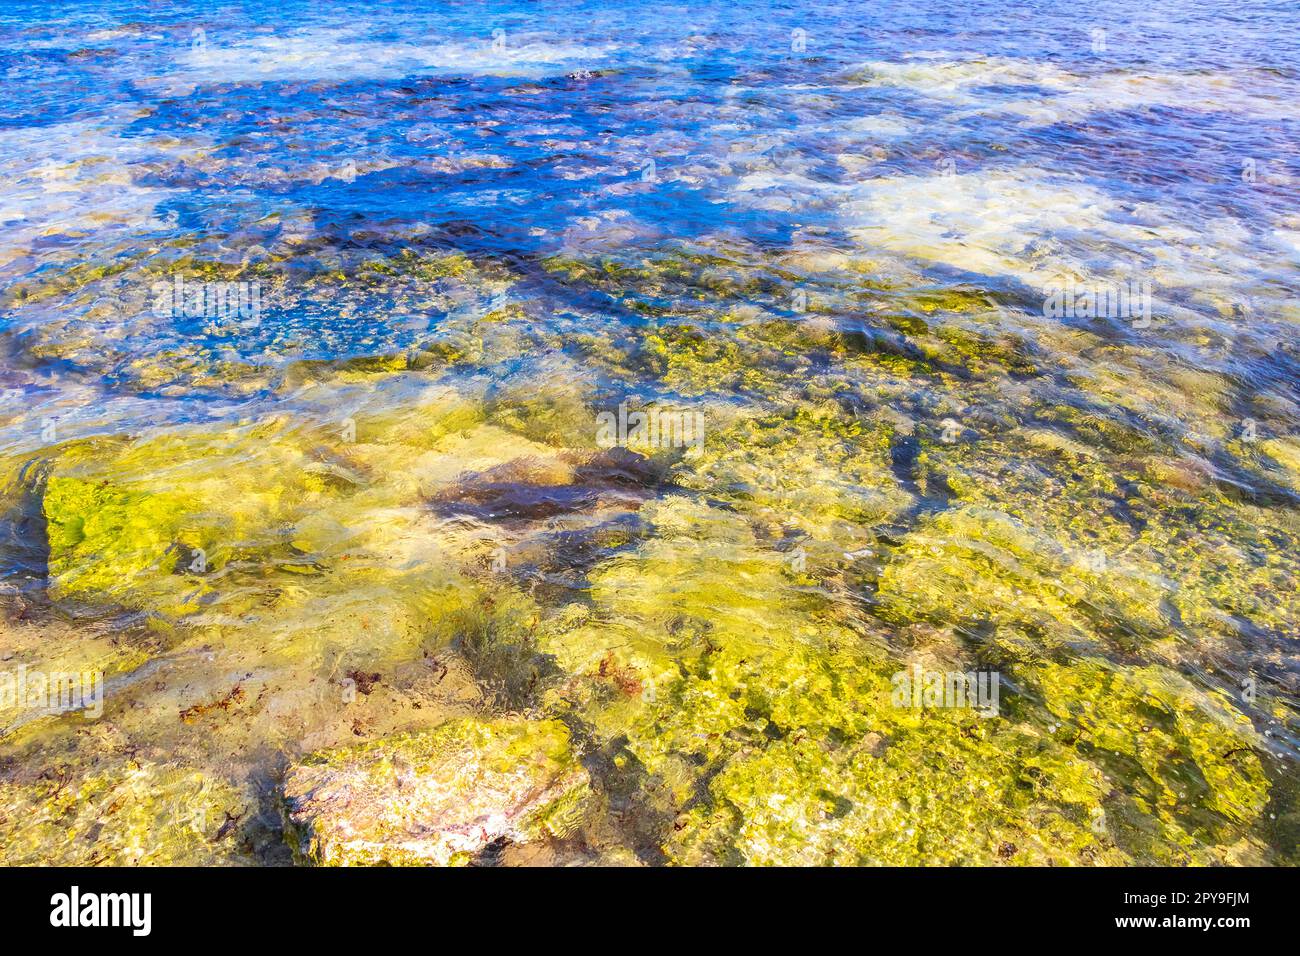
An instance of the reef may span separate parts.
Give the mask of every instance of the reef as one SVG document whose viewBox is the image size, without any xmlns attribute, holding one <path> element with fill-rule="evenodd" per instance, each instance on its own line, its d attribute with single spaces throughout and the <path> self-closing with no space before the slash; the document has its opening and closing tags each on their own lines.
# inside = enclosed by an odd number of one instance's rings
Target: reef
<svg viewBox="0 0 1300 956">
<path fill-rule="evenodd" d="M 438 310 L 440 321 L 357 344 L 346 358 L 313 356 L 277 338 L 263 363 L 222 365 L 206 344 L 179 378 L 163 352 L 150 352 L 114 387 L 133 401 L 176 387 L 258 400 L 229 413 L 15 443 L 0 462 L 0 568 L 4 581 L 0 660 L 36 670 L 103 673 L 103 716 L 0 705 L 0 852 L 6 862 L 460 864 L 518 860 L 666 864 L 1076 865 L 1272 863 L 1293 861 L 1297 794 L 1289 751 L 1297 686 L 1288 644 L 1300 631 L 1296 456 L 1283 399 L 1246 401 L 1227 376 L 1157 363 L 1145 350 L 1025 314 L 1015 289 L 921 278 L 917 267 L 796 248 L 782 256 L 719 241 L 706 249 L 545 259 L 519 271 L 454 252 L 346 256 L 322 269 L 319 248 L 278 249 L 260 266 L 211 266 L 223 278 L 300 269 L 323 297 L 349 288 L 390 315 Z M 993 712 L 898 702 L 896 678 L 911 670 L 998 675 L 1002 694 Z M 698 416 L 703 429 L 680 439 L 604 448 L 599 417 L 620 408 Z M 123 260 L 120 270 L 76 270 L 15 294 L 21 310 L 86 297 L 131 269 L 148 279 L 159 264 Z M 121 369 L 51 328 L 8 343 L 30 358 Z M 791 284 L 810 293 L 792 308 Z"/>
</svg>

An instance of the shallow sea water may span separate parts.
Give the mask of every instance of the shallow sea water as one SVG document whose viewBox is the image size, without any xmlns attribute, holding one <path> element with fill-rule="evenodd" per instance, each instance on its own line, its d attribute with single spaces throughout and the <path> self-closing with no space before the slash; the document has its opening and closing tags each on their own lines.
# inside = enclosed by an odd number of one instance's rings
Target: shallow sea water
<svg viewBox="0 0 1300 956">
<path fill-rule="evenodd" d="M 1296 716 L 1300 677 L 1300 21 L 1288 2 L 776 3 L 155 3 L 5 3 L 0 18 L 0 605 L 0 863 L 452 862 L 562 864 L 1296 864 L 1300 819 Z M 102 707 L 61 712 L 38 683 L 101 674 Z M 920 690 L 934 676 L 997 679 L 992 711 Z M 360 769 L 376 753 L 425 801 L 405 804 Z"/>
</svg>

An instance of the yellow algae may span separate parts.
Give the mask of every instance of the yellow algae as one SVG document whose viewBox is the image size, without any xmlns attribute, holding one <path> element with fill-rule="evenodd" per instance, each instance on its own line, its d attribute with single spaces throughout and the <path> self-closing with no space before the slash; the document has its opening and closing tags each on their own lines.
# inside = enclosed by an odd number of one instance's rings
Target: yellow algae
<svg viewBox="0 0 1300 956">
<path fill-rule="evenodd" d="M 1126 668 L 1087 658 L 1065 664 L 1048 664 L 1026 673 L 1043 694 L 1046 706 L 1076 744 L 1136 761 L 1146 776 L 1147 784 L 1127 778 L 1127 785 L 1136 792 L 1150 811 L 1167 821 L 1182 820 L 1185 826 L 1214 826 L 1205 810 L 1211 809 L 1233 824 L 1250 823 L 1258 817 L 1268 801 L 1269 784 L 1254 749 L 1262 743 L 1249 720 L 1221 695 L 1195 689 L 1184 677 L 1160 667 Z"/>
<path fill-rule="evenodd" d="M 113 769 L 98 770 L 82 776 L 65 770 L 26 786 L 0 781 L 0 860 L 6 865 L 87 865 L 192 866 L 252 862 L 241 846 L 241 827 L 250 823 L 248 797 L 226 782 L 189 767 L 132 760 Z"/>
<path fill-rule="evenodd" d="M 895 432 L 888 420 L 863 420 L 845 415 L 839 408 L 794 408 L 785 414 L 745 417 L 723 427 L 710 430 L 700 454 L 687 456 L 672 472 L 679 484 L 727 500 L 761 526 L 770 526 L 778 539 L 788 530 L 796 530 L 822 544 L 838 544 L 849 550 L 868 542 L 871 527 L 893 520 L 913 502 L 910 494 L 901 488 L 891 469 L 891 441 Z"/>
</svg>

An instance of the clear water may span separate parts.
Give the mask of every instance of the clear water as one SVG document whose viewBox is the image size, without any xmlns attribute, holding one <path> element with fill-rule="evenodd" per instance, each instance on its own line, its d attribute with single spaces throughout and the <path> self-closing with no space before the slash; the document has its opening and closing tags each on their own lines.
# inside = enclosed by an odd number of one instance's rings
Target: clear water
<svg viewBox="0 0 1300 956">
<path fill-rule="evenodd" d="M 515 712 L 566 720 L 600 797 L 576 835 L 506 852 L 505 862 L 1294 862 L 1300 474 L 1300 206 L 1300 27 L 1289 2 L 714 3 L 156 3 L 0 6 L 0 376 L 5 489 L 3 666 L 105 672 L 103 717 L 10 711 L 0 753 L 8 860 L 285 862 L 277 795 L 285 768 L 306 753 L 434 725 L 450 716 Z M 990 668 L 1002 676 L 1003 713 L 995 721 L 927 710 L 901 717 L 866 686 L 915 664 L 944 673 Z M 703 442 L 601 450 L 597 417 L 622 405 L 701 415 Z M 156 305 L 180 281 L 255 283 L 257 315 L 197 315 Z M 1053 291 L 1125 288 L 1146 310 L 1051 309 Z M 903 780 L 964 780 L 988 766 L 994 798 L 957 786 L 922 807 Z M 886 742 L 872 772 L 845 769 L 868 734 Z M 736 717 L 695 713 L 700 695 L 746 701 Z M 1080 838 L 1036 830 L 1054 812 L 1075 817 Z M 1021 791 L 1051 761 L 1060 786 Z M 979 835 L 944 856 L 970 819 Z M 354 673 L 381 678 L 358 696 Z"/>
</svg>

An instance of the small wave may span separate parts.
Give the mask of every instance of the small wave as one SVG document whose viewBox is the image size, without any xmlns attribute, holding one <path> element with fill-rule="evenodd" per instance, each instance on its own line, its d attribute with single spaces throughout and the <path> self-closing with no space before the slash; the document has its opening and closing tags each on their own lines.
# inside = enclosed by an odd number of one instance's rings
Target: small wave
<svg viewBox="0 0 1300 956">
<path fill-rule="evenodd" d="M 486 36 L 481 41 L 461 40 L 424 44 L 368 40 L 357 30 L 306 29 L 288 34 L 254 38 L 227 45 L 196 43 L 181 56 L 176 80 L 200 83 L 239 83 L 300 80 L 346 80 L 372 78 L 391 78 L 424 74 L 542 77 L 568 72 L 574 64 L 587 65 L 604 59 L 613 48 L 506 35 Z"/>
</svg>

